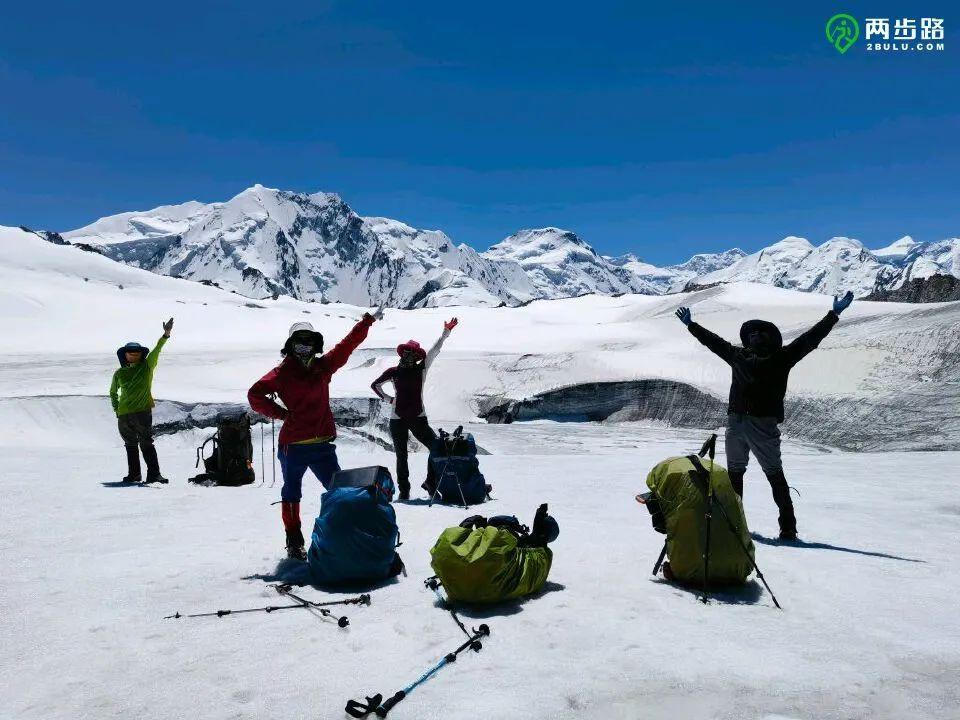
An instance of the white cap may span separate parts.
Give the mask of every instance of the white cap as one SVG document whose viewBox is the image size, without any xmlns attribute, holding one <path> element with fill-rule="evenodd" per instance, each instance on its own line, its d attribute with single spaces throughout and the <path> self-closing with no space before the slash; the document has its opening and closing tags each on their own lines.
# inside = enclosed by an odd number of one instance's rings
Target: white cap
<svg viewBox="0 0 960 720">
<path fill-rule="evenodd" d="M 311 324 L 307 322 L 298 322 L 291 325 L 288 334 L 288 338 L 293 336 L 296 332 L 301 331 L 316 332 Z"/>
</svg>

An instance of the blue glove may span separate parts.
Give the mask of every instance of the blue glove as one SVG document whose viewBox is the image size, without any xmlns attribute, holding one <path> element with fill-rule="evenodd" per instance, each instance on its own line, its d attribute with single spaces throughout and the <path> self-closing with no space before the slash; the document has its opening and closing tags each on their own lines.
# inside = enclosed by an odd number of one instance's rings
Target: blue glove
<svg viewBox="0 0 960 720">
<path fill-rule="evenodd" d="M 692 320 L 691 312 L 689 308 L 685 307 L 681 307 L 676 310 L 676 315 L 684 325 L 689 325 Z"/>
<path fill-rule="evenodd" d="M 833 312 L 838 315 L 844 311 L 852 302 L 854 298 L 852 291 L 848 291 L 843 297 L 838 299 L 837 296 L 834 296 L 833 303 Z"/>
</svg>

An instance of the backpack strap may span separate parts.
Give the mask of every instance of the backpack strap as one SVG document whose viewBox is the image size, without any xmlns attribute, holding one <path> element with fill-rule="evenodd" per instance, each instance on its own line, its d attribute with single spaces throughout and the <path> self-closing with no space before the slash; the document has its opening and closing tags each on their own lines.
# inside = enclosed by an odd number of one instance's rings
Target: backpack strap
<svg viewBox="0 0 960 720">
<path fill-rule="evenodd" d="M 487 522 L 487 524 L 498 529 L 504 529 L 514 534 L 519 538 L 526 538 L 529 534 L 529 528 L 519 522 L 515 516 L 493 516 Z"/>
<path fill-rule="evenodd" d="M 202 457 L 202 453 L 207 444 L 216 438 L 217 434 L 216 433 L 206 439 L 197 449 L 197 458 L 196 462 L 195 467 L 199 467 L 200 462 Z"/>
<path fill-rule="evenodd" d="M 467 518 L 460 523 L 459 527 L 470 529 L 484 528 L 489 524 L 486 518 L 480 515 L 475 515 Z"/>
<path fill-rule="evenodd" d="M 709 489 L 709 480 L 710 474 L 702 464 L 700 456 L 696 455 L 689 455 L 687 458 L 695 468 L 690 474 L 691 480 L 700 491 L 707 495 Z"/>
</svg>

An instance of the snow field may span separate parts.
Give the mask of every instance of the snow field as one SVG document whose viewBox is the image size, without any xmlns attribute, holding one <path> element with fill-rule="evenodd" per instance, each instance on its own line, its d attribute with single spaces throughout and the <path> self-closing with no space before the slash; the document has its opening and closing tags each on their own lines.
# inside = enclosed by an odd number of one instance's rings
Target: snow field
<svg viewBox="0 0 960 720">
<path fill-rule="evenodd" d="M 397 718 L 740 718 L 956 718 L 959 654 L 955 556 L 960 506 L 944 468 L 958 462 L 957 453 L 865 454 L 827 453 L 803 446 L 786 447 L 787 476 L 802 494 L 796 505 L 802 534 L 812 546 L 788 548 L 757 540 L 757 560 L 785 610 L 779 613 L 756 583 L 702 606 L 694 595 L 649 576 L 663 537 L 652 531 L 646 511 L 633 500 L 650 466 L 667 456 L 699 447 L 701 432 L 540 422 L 469 428 L 493 454 L 480 459 L 497 500 L 475 510 L 487 514 L 514 513 L 528 523 L 538 503 L 547 501 L 561 526 L 550 583 L 542 595 L 523 603 L 464 612 L 471 622 L 487 622 L 493 631 L 482 652 L 464 656 L 406 699 L 393 713 Z M 443 528 L 457 523 L 468 513 L 453 507 L 397 506 L 408 576 L 374 591 L 371 608 L 344 608 L 352 623 L 346 631 L 302 611 L 187 620 L 162 620 L 168 614 L 281 604 L 267 584 L 283 566 L 277 483 L 241 488 L 205 488 L 186 485 L 202 430 L 159 438 L 157 445 L 169 487 L 111 487 L 123 473 L 123 454 L 106 399 L 0 400 L 0 441 L 7 495 L 0 539 L 6 570 L 0 658 L 17 672 L 3 674 L 5 709 L 13 718 L 140 717 L 186 718 L 341 717 L 345 700 L 401 688 L 461 641 L 459 631 L 421 582 L 431 574 L 428 551 Z M 769 539 L 776 531 L 775 511 L 762 475 L 752 467 L 746 482 L 747 515 L 754 531 Z M 343 467 L 393 463 L 389 452 L 348 441 L 338 448 Z M 306 478 L 303 520 L 309 528 L 319 506 L 319 483 Z M 425 454 L 411 455 L 414 478 L 424 468 Z M 305 598 L 326 597 L 314 588 L 303 588 Z M 253 433 L 259 473 L 259 430 Z"/>
</svg>

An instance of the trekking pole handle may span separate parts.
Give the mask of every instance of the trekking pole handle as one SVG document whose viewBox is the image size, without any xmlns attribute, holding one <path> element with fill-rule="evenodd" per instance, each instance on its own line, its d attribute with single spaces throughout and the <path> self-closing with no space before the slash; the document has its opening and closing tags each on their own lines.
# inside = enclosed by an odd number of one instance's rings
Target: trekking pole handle
<svg viewBox="0 0 960 720">
<path fill-rule="evenodd" d="M 380 718 L 384 718 L 394 706 L 400 702 L 406 697 L 406 693 L 404 690 L 400 690 L 393 696 L 384 701 L 382 705 L 375 710 L 376 715 Z"/>
<path fill-rule="evenodd" d="M 374 695 L 366 697 L 366 703 L 362 703 L 356 700 L 349 700 L 346 705 L 345 712 L 355 718 L 361 719 L 366 717 L 369 713 L 375 710 L 380 704 L 382 699 L 382 695 L 378 693 Z"/>
</svg>

